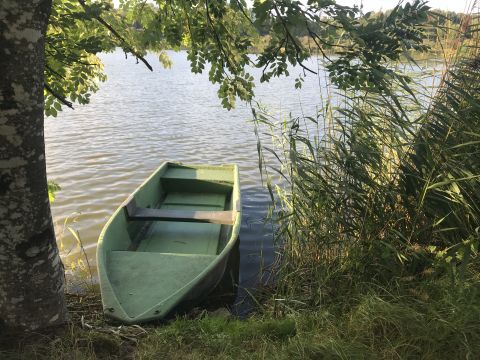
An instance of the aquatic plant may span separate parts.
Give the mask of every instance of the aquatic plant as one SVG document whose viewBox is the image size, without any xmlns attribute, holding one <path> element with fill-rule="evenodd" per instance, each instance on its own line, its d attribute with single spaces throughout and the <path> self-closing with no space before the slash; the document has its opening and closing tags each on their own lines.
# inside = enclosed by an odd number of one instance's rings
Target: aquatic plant
<svg viewBox="0 0 480 360">
<path fill-rule="evenodd" d="M 283 299 L 278 305 L 283 309 L 288 300 L 291 307 L 318 305 L 350 294 L 355 283 L 390 284 L 406 277 L 419 280 L 434 274 L 439 277 L 447 273 L 453 285 L 461 285 L 470 269 L 476 266 L 480 224 L 479 114 L 480 102 L 478 85 L 480 78 L 478 31 L 478 15 L 472 12 L 464 17 L 453 42 L 449 33 L 442 63 L 446 65 L 441 72 L 432 72 L 432 66 L 422 67 L 410 58 L 389 65 L 381 77 L 350 81 L 334 88 L 332 80 L 338 85 L 337 73 L 327 66 L 329 76 L 322 80 L 327 89 L 320 110 L 315 116 L 296 118 L 280 122 L 258 109 L 253 111 L 257 127 L 272 130 L 273 140 L 271 146 L 260 145 L 260 165 L 274 201 L 274 215 L 278 224 L 277 238 L 281 249 L 278 264 L 279 273 L 277 295 Z M 436 91 L 424 81 L 426 74 Z M 405 66 L 405 61 L 414 74 Z M 341 101 L 333 102 L 337 96 Z"/>
</svg>

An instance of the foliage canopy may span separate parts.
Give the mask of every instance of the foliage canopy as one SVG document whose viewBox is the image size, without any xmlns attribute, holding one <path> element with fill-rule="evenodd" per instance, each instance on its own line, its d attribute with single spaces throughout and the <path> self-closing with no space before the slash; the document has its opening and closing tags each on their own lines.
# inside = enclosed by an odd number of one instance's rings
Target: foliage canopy
<svg viewBox="0 0 480 360">
<path fill-rule="evenodd" d="M 396 7 L 385 19 L 362 13 L 360 8 L 337 5 L 334 0 L 319 0 L 306 2 L 281 0 L 255 0 L 251 10 L 240 0 L 187 0 L 157 1 L 154 5 L 138 0 L 124 0 L 119 9 L 114 9 L 109 1 L 55 0 L 49 28 L 46 49 L 46 115 L 55 115 L 62 105 L 72 106 L 72 102 L 83 104 L 88 102 L 90 93 L 98 90 L 97 81 L 105 79 L 101 63 L 96 54 L 119 47 L 136 57 L 150 67 L 143 57 L 147 49 L 158 51 L 161 62 L 168 67 L 169 61 L 164 49 L 187 47 L 192 72 L 199 73 L 208 70 L 210 81 L 219 85 L 218 94 L 225 108 L 232 109 L 237 98 L 249 102 L 254 94 L 254 78 L 248 71 L 249 67 L 262 68 L 261 83 L 277 76 L 289 75 L 288 64 L 301 65 L 304 73 L 295 82 L 300 86 L 304 75 L 316 72 L 303 64 L 311 55 L 319 52 L 323 54 L 332 82 L 340 88 L 368 88 L 372 91 L 384 91 L 391 79 L 397 75 L 388 68 L 388 62 L 396 59 L 410 50 L 426 50 L 423 44 L 426 34 L 422 25 L 427 18 L 429 7 L 421 0 Z M 262 32 L 269 41 L 257 57 L 250 55 L 254 39 Z M 309 44 L 302 42 L 295 36 L 299 32 L 308 33 Z"/>
</svg>

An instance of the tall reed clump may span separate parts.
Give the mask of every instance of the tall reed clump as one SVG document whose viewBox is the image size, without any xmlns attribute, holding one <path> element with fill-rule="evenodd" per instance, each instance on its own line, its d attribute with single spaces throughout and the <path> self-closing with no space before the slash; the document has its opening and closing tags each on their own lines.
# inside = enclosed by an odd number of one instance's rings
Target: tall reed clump
<svg viewBox="0 0 480 360">
<path fill-rule="evenodd" d="M 480 58 L 478 15 L 471 14 L 464 17 L 455 44 L 457 56 L 444 60 L 450 66 L 440 75 L 431 76 L 415 64 L 415 75 L 410 77 L 401 63 L 391 64 L 381 84 L 339 90 L 330 86 L 322 108 L 316 116 L 293 119 L 279 124 L 261 111 L 254 112 L 258 126 L 273 129 L 273 145 L 262 149 L 262 168 L 271 175 L 268 184 L 275 201 L 274 213 L 278 223 L 277 237 L 281 248 L 279 261 L 276 306 L 291 301 L 287 306 L 320 304 L 351 296 L 352 290 L 367 283 L 370 289 L 373 283 L 385 289 L 402 281 L 419 281 L 447 275 L 454 285 L 461 285 L 471 270 L 478 266 L 477 252 L 480 236 Z M 427 87 L 424 74 L 435 82 L 436 93 L 431 97 L 431 88 Z M 332 71 L 327 65 L 325 79 L 332 79 Z M 275 155 L 266 157 L 266 151 Z"/>
</svg>

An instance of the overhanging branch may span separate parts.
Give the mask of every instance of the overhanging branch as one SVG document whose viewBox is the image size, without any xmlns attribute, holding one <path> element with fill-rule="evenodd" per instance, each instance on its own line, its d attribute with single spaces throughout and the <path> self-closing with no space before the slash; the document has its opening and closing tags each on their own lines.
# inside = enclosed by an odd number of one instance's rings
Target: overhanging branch
<svg viewBox="0 0 480 360">
<path fill-rule="evenodd" d="M 68 107 L 72 109 L 74 109 L 72 102 L 71 102 L 67 100 L 62 96 L 55 91 L 46 83 L 45 82 L 44 87 L 52 96 L 53 96 L 57 99 L 63 104 Z"/>
<path fill-rule="evenodd" d="M 147 68 L 151 71 L 153 71 L 152 67 L 144 57 L 139 54 L 136 50 L 134 50 L 124 38 L 109 24 L 99 15 L 93 15 L 96 20 L 98 21 L 110 31 L 117 39 L 121 41 L 124 46 L 126 50 L 132 54 L 144 63 Z M 80 4 L 84 9 L 85 11 L 88 9 L 88 5 L 86 4 L 84 0 L 78 0 Z"/>
</svg>

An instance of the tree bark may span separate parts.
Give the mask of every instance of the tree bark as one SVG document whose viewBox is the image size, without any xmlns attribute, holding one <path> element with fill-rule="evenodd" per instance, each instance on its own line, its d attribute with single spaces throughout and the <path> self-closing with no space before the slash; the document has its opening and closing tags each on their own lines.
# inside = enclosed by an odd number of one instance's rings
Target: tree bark
<svg viewBox="0 0 480 360">
<path fill-rule="evenodd" d="M 52 4 L 51 0 L 0 0 L 0 7 L 0 279 L 0 334 L 17 330 L 32 330 L 63 324 L 67 317 L 64 294 L 64 273 L 55 239 L 48 195 L 44 139 L 44 51 L 46 31 Z"/>
</svg>

